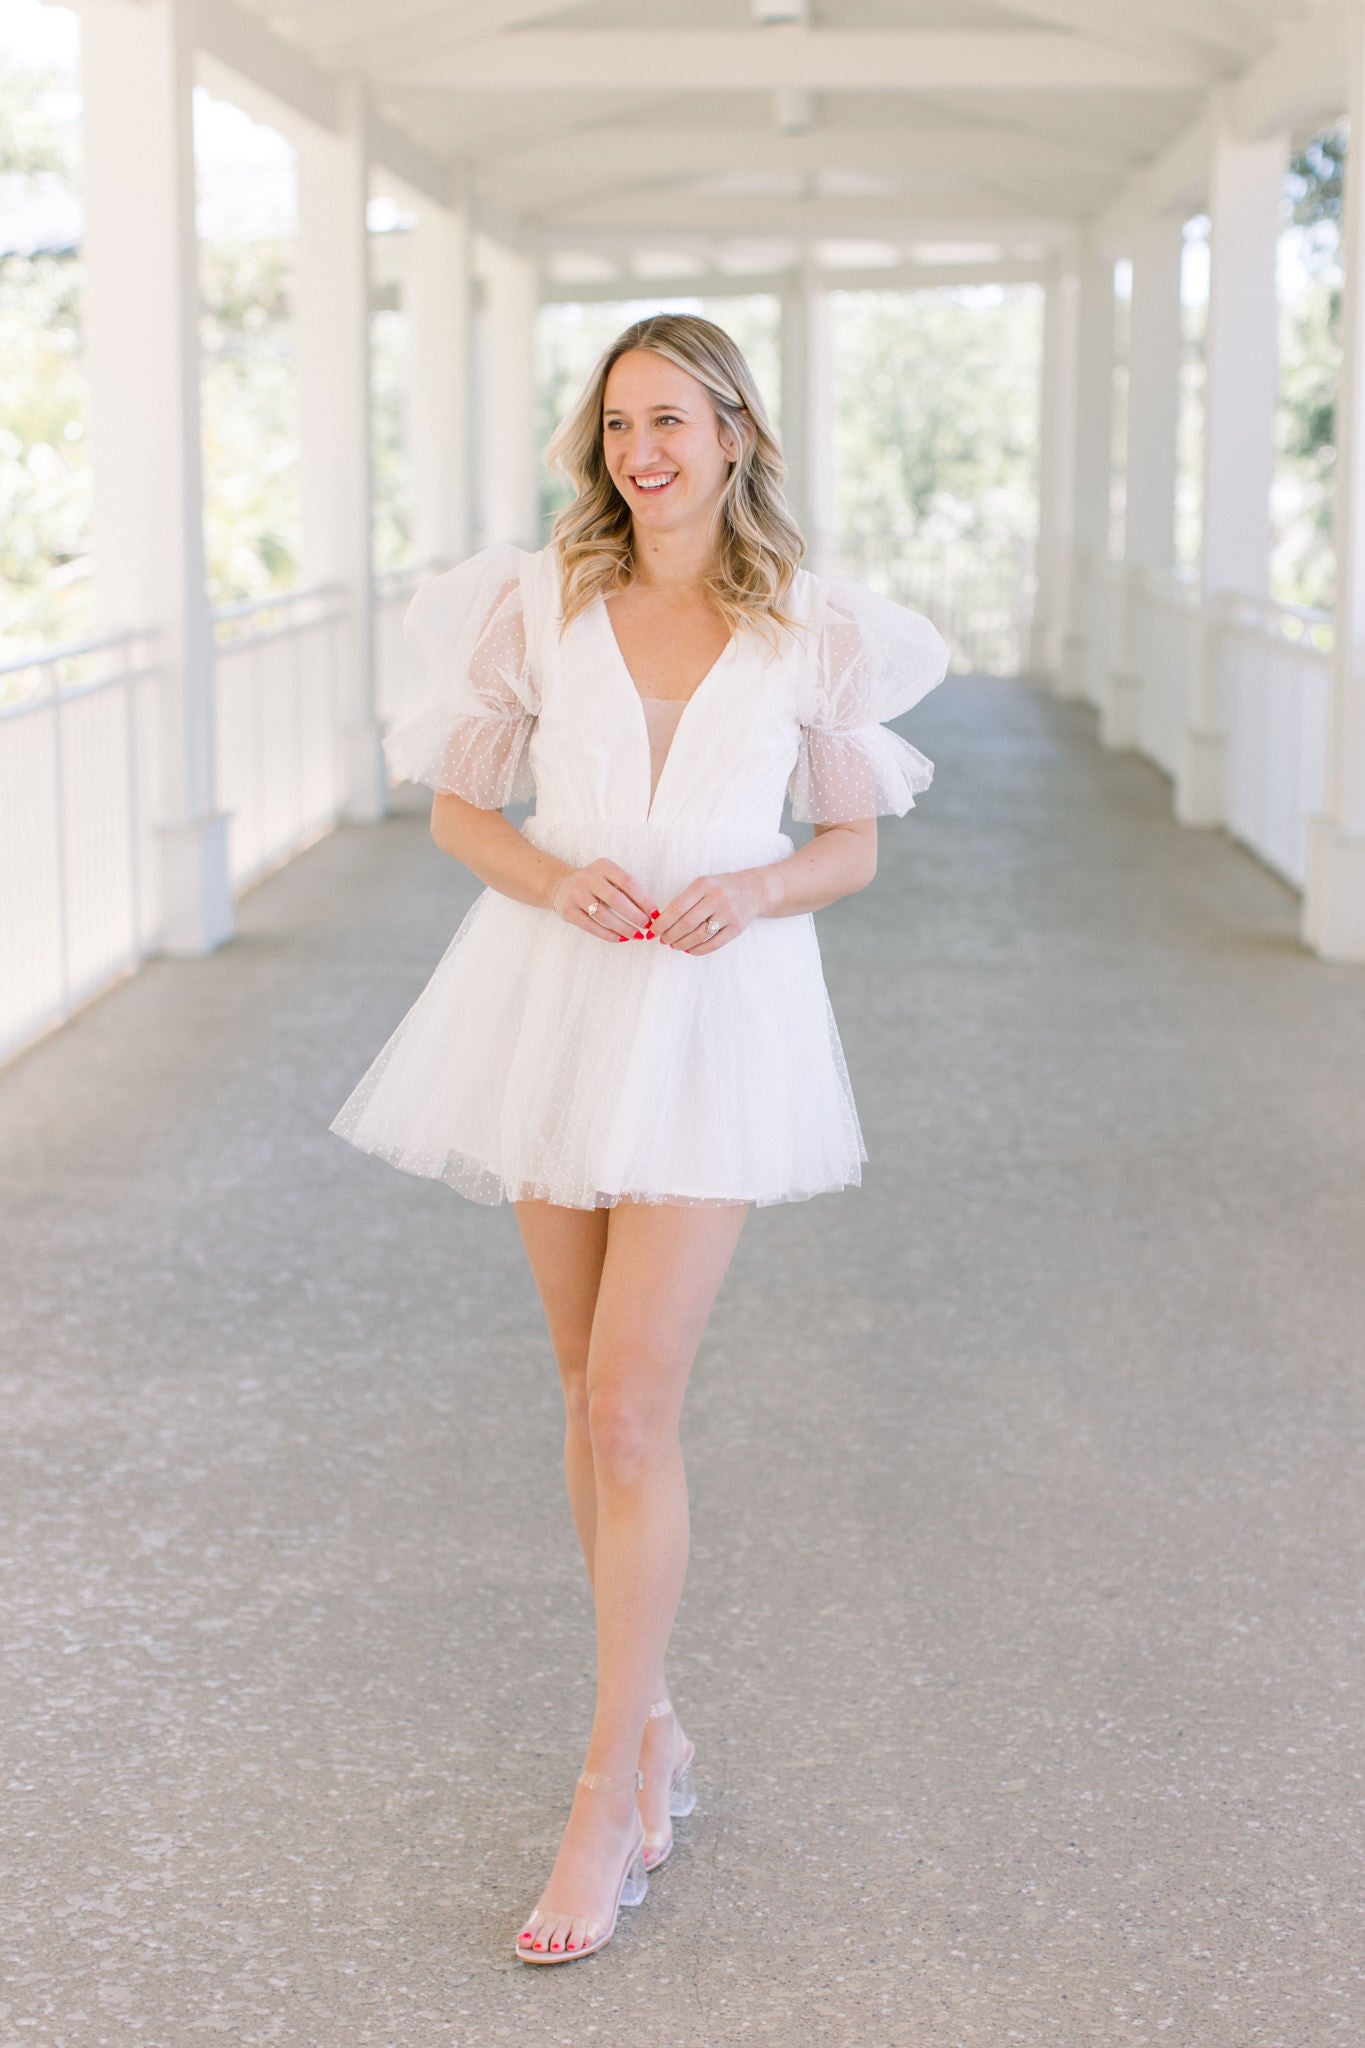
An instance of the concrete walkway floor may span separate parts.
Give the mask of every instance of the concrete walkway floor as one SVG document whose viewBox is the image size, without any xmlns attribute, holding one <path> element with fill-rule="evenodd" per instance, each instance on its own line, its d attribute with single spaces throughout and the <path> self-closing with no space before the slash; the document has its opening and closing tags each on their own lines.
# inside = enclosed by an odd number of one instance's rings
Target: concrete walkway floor
<svg viewBox="0 0 1365 2048">
<path fill-rule="evenodd" d="M 0 1075 L 4 1283 L 4 1842 L 0 1873 L 0 2042 L 100 2048 L 282 2043 L 324 2048 L 666 2046 L 1358 2048 L 1365 2040 L 1365 1485 L 1365 971 L 1321 964 L 1297 944 L 1295 896 L 1223 835 L 1178 829 L 1159 773 L 1097 747 L 1091 713 L 1005 682 L 956 682 L 911 721 L 938 781 L 907 820 L 885 820 L 876 885 L 820 915 L 821 945 L 871 1153 L 862 1188 L 751 1214 L 696 1366 L 684 1419 L 694 1543 L 670 1669 L 701 1791 L 671 1861 L 601 1955 L 534 1972 L 513 1956 L 514 1933 L 547 1877 L 591 1720 L 592 1614 L 561 1481 L 561 1396 L 514 1219 L 359 1155 L 326 1130 L 329 1117 L 427 978 L 476 885 L 429 842 L 425 807 L 333 835 L 242 901 L 240 937 L 204 961 L 158 961 Z"/>
</svg>

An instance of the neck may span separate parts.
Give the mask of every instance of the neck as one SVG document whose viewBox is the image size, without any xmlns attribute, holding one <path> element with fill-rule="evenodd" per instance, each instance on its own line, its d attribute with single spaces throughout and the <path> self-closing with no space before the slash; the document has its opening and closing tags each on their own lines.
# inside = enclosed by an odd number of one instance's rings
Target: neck
<svg viewBox="0 0 1365 2048">
<path fill-rule="evenodd" d="M 641 586 L 668 589 L 692 588 L 704 583 L 715 567 L 715 552 L 708 535 L 685 530 L 660 534 L 641 534 L 638 525 L 632 528 L 632 549 L 634 580 Z"/>
</svg>

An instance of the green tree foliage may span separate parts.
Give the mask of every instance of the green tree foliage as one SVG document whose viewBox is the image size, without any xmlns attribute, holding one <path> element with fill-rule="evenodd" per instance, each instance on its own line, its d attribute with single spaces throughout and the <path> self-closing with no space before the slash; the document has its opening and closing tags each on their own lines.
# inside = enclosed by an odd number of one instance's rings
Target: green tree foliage
<svg viewBox="0 0 1365 2048">
<path fill-rule="evenodd" d="M 82 264 L 73 252 L 0 256 L 0 639 L 12 651 L 79 636 L 90 627 L 89 560 L 90 480 L 86 448 L 86 386 L 81 357 Z M 18 208 L 54 186 L 72 187 L 78 174 L 73 127 L 54 118 L 53 102 L 70 88 L 60 71 L 20 65 L 8 58 L 0 66 L 0 209 Z"/>
<path fill-rule="evenodd" d="M 842 548 L 854 560 L 890 556 L 919 544 L 953 545 L 967 554 L 995 555 L 1030 539 L 1036 519 L 1036 454 L 1042 294 L 1036 285 L 901 292 L 835 293 L 833 310 L 837 398 L 837 524 Z"/>
<path fill-rule="evenodd" d="M 1282 298 L 1279 322 L 1280 393 L 1272 593 L 1285 601 L 1331 608 L 1335 581 L 1332 509 L 1336 400 L 1341 372 L 1342 278 L 1340 260 L 1342 186 L 1347 140 L 1345 122 L 1320 134 L 1291 159 L 1286 185 L 1297 266 L 1295 287 Z"/>
<path fill-rule="evenodd" d="M 294 256 L 293 241 L 274 239 L 204 242 L 200 258 L 204 515 L 208 592 L 213 604 L 260 596 L 289 587 L 297 580 L 300 532 L 296 367 L 291 297 Z"/>
</svg>

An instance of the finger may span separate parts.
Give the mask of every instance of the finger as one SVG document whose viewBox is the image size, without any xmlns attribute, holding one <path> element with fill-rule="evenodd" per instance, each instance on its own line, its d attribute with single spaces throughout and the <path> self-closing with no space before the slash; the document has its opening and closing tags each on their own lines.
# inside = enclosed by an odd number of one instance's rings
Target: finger
<svg viewBox="0 0 1365 2048">
<path fill-rule="evenodd" d="M 656 935 L 666 943 L 675 943 L 693 929 L 697 920 L 698 901 L 675 903 L 669 906 L 656 922 L 655 927 Z"/>
<path fill-rule="evenodd" d="M 628 872 L 614 863 L 604 861 L 600 871 L 608 880 L 614 883 L 631 904 L 631 914 L 635 915 L 635 925 L 642 928 L 651 917 L 658 917 L 658 908 L 651 893 Z"/>
<path fill-rule="evenodd" d="M 609 917 L 614 931 L 631 938 L 638 932 L 651 932 L 652 927 L 628 894 L 609 881 L 599 883 L 599 900 L 604 906 L 598 917 Z"/>
</svg>

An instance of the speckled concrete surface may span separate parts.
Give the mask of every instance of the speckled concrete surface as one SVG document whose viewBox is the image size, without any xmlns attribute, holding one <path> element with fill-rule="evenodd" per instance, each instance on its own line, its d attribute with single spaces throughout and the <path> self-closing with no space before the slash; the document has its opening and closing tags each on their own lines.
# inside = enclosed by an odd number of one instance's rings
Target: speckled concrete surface
<svg viewBox="0 0 1365 2048">
<path fill-rule="evenodd" d="M 1099 751 L 1088 711 L 992 682 L 953 683 L 913 721 L 939 780 L 908 820 L 886 821 L 875 887 L 820 915 L 821 942 L 872 1156 L 861 1190 L 752 1214 L 717 1305 L 685 1410 L 694 1543 L 671 1669 L 697 1756 L 700 1804 L 647 1898 L 599 1956 L 533 1973 L 512 1942 L 549 1869 L 591 1717 L 591 1609 L 562 1490 L 558 1385 L 513 1219 L 355 1154 L 326 1122 L 433 967 L 474 886 L 429 843 L 423 809 L 332 836 L 241 904 L 241 937 L 207 961 L 157 963 L 0 1075 L 8 1342 L 3 1366 L 5 1839 L 0 1887 L 0 2041 L 84 2048 L 280 2043 L 335 2048 L 580 2044 L 1118 2048 L 1351 2048 L 1365 2041 L 1362 1407 L 1365 1399 L 1365 971 L 1322 965 L 1298 947 L 1294 896 L 1221 834 L 1181 832 L 1153 768 Z"/>
</svg>

